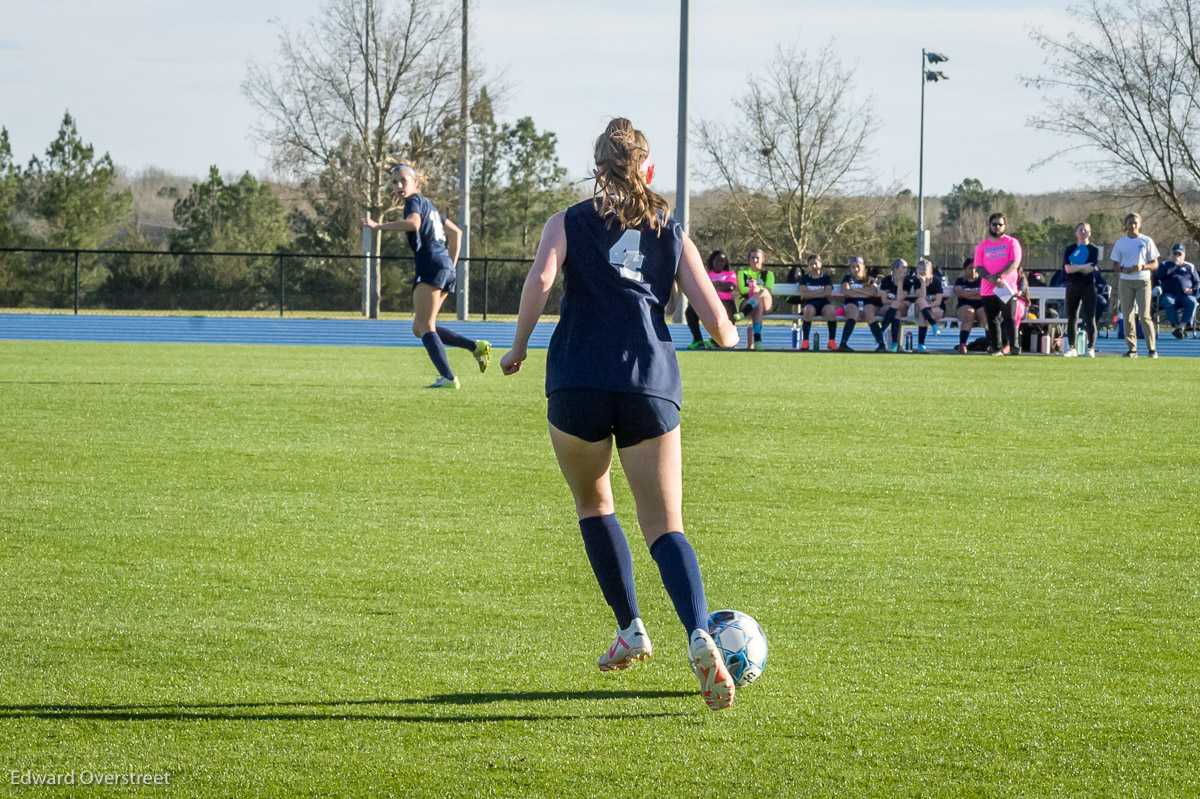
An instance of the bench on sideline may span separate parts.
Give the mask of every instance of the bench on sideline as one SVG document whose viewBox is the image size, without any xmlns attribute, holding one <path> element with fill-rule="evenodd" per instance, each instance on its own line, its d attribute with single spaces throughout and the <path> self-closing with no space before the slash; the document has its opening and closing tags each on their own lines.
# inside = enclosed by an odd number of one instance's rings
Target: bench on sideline
<svg viewBox="0 0 1200 799">
<path fill-rule="evenodd" d="M 1066 287 L 1038 287 L 1029 287 L 1030 302 L 1037 305 L 1036 318 L 1025 318 L 1020 324 L 1064 324 L 1065 320 L 1057 318 L 1046 319 L 1046 302 L 1050 300 L 1066 300 Z M 772 294 L 775 298 L 780 299 L 799 295 L 801 283 L 776 283 Z M 763 317 L 769 319 L 796 320 L 801 318 L 800 313 L 777 313 L 773 312 Z M 946 328 L 956 328 L 959 324 L 957 316 L 949 315 L 938 321 L 940 325 Z M 915 303 L 912 303 L 903 321 L 912 323 L 915 318 Z M 840 298 L 844 296 L 841 283 L 836 283 L 833 288 L 832 297 Z M 943 296 L 950 298 L 954 297 L 953 287 L 948 287 L 943 289 Z"/>
</svg>

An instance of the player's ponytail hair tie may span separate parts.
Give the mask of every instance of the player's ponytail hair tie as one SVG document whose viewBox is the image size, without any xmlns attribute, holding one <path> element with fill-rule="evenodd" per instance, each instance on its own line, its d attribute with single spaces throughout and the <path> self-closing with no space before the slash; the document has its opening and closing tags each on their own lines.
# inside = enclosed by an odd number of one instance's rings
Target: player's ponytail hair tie
<svg viewBox="0 0 1200 799">
<path fill-rule="evenodd" d="M 644 181 L 647 186 L 651 185 L 654 177 L 655 167 L 652 157 L 648 152 L 646 157 L 642 162 L 639 168 L 639 173 L 644 176 Z M 604 171 L 602 167 L 597 166 L 593 168 L 593 176 L 598 179 Z"/>
<path fill-rule="evenodd" d="M 653 179 L 654 165 L 646 137 L 625 118 L 616 118 L 609 123 L 604 133 L 596 140 L 594 148 L 595 178 L 593 205 L 603 216 L 611 215 L 624 228 L 636 227 L 646 224 L 653 230 L 659 231 L 669 214 L 669 207 L 665 200 L 647 187 Z"/>
<path fill-rule="evenodd" d="M 648 150 L 646 157 L 642 162 L 639 168 L 639 173 L 644 175 L 645 185 L 650 186 L 653 180 L 655 168 L 655 164 Z"/>
</svg>

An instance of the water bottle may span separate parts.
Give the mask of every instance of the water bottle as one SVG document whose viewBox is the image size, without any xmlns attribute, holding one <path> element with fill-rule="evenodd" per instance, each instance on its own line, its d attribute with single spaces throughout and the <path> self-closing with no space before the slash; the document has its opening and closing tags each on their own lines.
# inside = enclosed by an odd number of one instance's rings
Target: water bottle
<svg viewBox="0 0 1200 799">
<path fill-rule="evenodd" d="M 758 282 L 756 278 L 750 278 L 748 282 L 749 294 L 752 297 L 757 291 L 757 286 Z"/>
<path fill-rule="evenodd" d="M 1087 348 L 1087 338 L 1085 330 L 1081 328 L 1077 331 L 1076 346 L 1076 350 L 1081 356 Z"/>
<path fill-rule="evenodd" d="M 912 331 L 906 331 L 904 338 L 904 351 L 908 352 L 912 352 L 913 340 L 913 336 Z"/>
<path fill-rule="evenodd" d="M 798 320 L 793 322 L 791 329 L 791 334 L 792 346 L 794 350 L 798 350 L 800 346 L 801 327 Z"/>
<path fill-rule="evenodd" d="M 820 351 L 820 336 L 819 332 L 813 334 L 813 346 L 812 344 L 813 351 Z"/>
</svg>

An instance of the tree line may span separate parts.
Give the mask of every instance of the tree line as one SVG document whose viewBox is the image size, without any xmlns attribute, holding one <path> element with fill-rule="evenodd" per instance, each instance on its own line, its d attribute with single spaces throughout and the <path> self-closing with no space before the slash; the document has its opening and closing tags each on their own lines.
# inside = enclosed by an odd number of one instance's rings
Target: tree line
<svg viewBox="0 0 1200 799">
<path fill-rule="evenodd" d="M 171 228 L 166 238 L 151 235 L 140 223 L 129 187 L 123 187 L 113 159 L 82 139 L 75 119 L 67 112 L 54 141 L 24 167 L 14 162 L 8 130 L 0 127 L 0 248 L 110 250 L 105 256 L 83 258 L 84 288 L 112 307 L 245 309 L 275 302 L 279 285 L 279 256 L 316 256 L 287 258 L 286 291 L 292 308 L 303 308 L 308 297 L 320 307 L 356 307 L 361 291 L 361 261 L 330 256 L 354 254 L 360 247 L 361 198 L 330 190 L 337 179 L 332 170 L 321 171 L 312 184 L 281 185 L 262 181 L 247 173 L 235 179 L 212 167 L 206 179 L 193 182 L 186 195 L 164 185 L 159 195 L 174 196 Z M 473 257 L 531 257 L 545 216 L 576 196 L 557 160 L 556 137 L 525 116 L 512 123 L 497 123 L 485 88 L 474 103 L 472 138 L 477 156 L 472 167 L 475 190 Z M 74 292 L 74 255 L 44 254 L 0 253 L 0 306 L 63 307 Z M 383 239 L 384 260 L 409 256 L 400 236 Z M 447 182 L 434 161 L 429 167 L 429 184 L 436 203 Z M 272 254 L 259 257 L 212 255 L 220 252 Z M 148 250 L 176 254 L 171 258 L 142 254 Z"/>
<path fill-rule="evenodd" d="M 175 199 L 171 234 L 161 243 L 143 231 L 110 157 L 84 142 L 68 112 L 54 142 L 22 168 L 13 161 L 7 131 L 0 127 L 0 247 L 164 249 L 179 257 L 114 256 L 88 276 L 90 289 L 153 304 L 175 302 L 180 295 L 226 297 L 232 308 L 277 290 L 278 258 L 237 259 L 195 254 L 204 251 L 252 251 L 276 254 L 357 252 L 364 209 L 377 218 L 399 207 L 387 188 L 388 168 L 399 160 L 415 163 L 427 177 L 423 191 L 451 218 L 459 204 L 458 152 L 465 137 L 472 148 L 471 258 L 530 257 L 546 215 L 586 193 L 559 164 L 555 133 L 539 129 L 530 115 L 500 123 L 507 86 L 479 64 L 468 75 L 469 104 L 463 114 L 458 32 L 460 4 L 446 0 L 327 0 L 318 15 L 298 30 L 281 26 L 274 61 L 249 65 L 242 91 L 262 114 L 255 134 L 269 149 L 276 183 L 211 173 Z M 1200 238 L 1195 204 L 1200 178 L 1195 97 L 1200 94 L 1200 15 L 1191 0 L 1134 0 L 1118 14 L 1095 0 L 1076 10 L 1080 25 L 1061 39 L 1036 30 L 1032 35 L 1048 51 L 1047 74 L 1024 79 L 1045 93 L 1048 109 L 1030 123 L 1071 141 L 1065 152 L 1090 149 L 1089 172 L 1105 179 L 1109 188 L 1057 199 L 1050 214 L 1045 199 L 1016 196 L 968 177 L 932 203 L 935 245 L 970 242 L 982 236 L 987 213 L 1005 210 L 1015 235 L 1027 244 L 1067 242 L 1076 222 L 1088 220 L 1099 242 L 1116 238 L 1124 212 L 1138 209 L 1161 238 Z M 726 119 L 696 121 L 700 173 L 713 188 L 693 200 L 692 235 L 702 247 L 738 254 L 758 245 L 776 262 L 800 262 L 812 251 L 834 262 L 855 253 L 879 264 L 915 251 L 916 217 L 912 193 L 881 184 L 866 166 L 876 122 L 872 97 L 861 97 L 832 43 L 812 51 L 779 47 L 763 75 L 752 76 Z M 0 253 L 0 303 L 11 306 L 61 301 L 74 266 L 54 255 L 32 261 Z M 311 258 L 296 262 L 286 276 L 292 296 L 332 295 L 351 308 L 362 291 L 360 265 L 350 260 Z M 374 244 L 383 256 L 408 256 L 401 237 L 388 236 Z"/>
</svg>

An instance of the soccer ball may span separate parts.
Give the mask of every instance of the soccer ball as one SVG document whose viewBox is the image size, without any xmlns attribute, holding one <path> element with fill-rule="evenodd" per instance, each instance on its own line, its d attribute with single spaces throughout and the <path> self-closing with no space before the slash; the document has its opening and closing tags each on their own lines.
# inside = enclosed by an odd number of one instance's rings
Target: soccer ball
<svg viewBox="0 0 1200 799">
<path fill-rule="evenodd" d="M 765 669 L 768 651 L 766 636 L 757 622 L 747 614 L 734 610 L 720 610 L 710 614 L 707 620 L 707 628 L 716 645 L 721 651 L 727 667 L 737 686 L 744 687 L 756 680 Z"/>
</svg>

